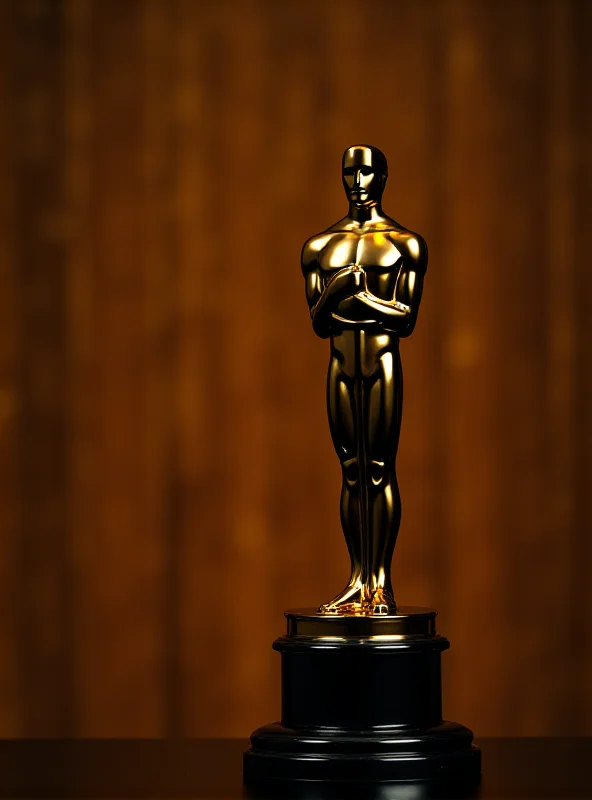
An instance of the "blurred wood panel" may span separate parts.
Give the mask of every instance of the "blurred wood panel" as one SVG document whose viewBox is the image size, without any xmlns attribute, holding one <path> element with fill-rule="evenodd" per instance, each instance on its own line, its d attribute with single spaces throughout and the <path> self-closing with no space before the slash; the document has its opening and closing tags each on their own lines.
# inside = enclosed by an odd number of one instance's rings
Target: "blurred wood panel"
<svg viewBox="0 0 592 800">
<path fill-rule="evenodd" d="M 576 158 L 572 163 L 569 152 L 563 152 L 564 168 L 571 180 L 573 225 L 570 254 L 574 265 L 573 290 L 576 325 L 574 342 L 573 401 L 574 480 L 575 490 L 573 501 L 572 574 L 571 643 L 574 668 L 572 674 L 575 687 L 582 686 L 578 708 L 579 726 L 586 727 L 592 705 L 592 686 L 589 679 L 592 647 L 588 637 L 580 635 L 582 630 L 588 630 L 592 622 L 592 605 L 589 601 L 589 565 L 592 560 L 592 541 L 589 534 L 590 504 L 589 454 L 592 450 L 592 371 L 590 367 L 590 354 L 592 350 L 592 336 L 589 299 L 592 295 L 592 274 L 587 266 L 592 246 L 592 231 L 589 224 L 592 203 L 592 107 L 584 99 L 589 93 L 589 79 L 592 69 L 592 56 L 585 32 L 592 26 L 592 5 L 586 3 L 578 5 L 573 28 L 574 41 L 572 58 L 573 126 L 571 130 Z"/>
<path fill-rule="evenodd" d="M 19 675 L 17 600 L 19 596 L 19 578 L 18 549 L 20 522 L 19 506 L 20 474 L 18 459 L 19 447 L 16 414 L 18 355 L 18 314 L 16 308 L 18 294 L 14 226 L 16 215 L 14 192 L 15 180 L 14 160 L 11 156 L 12 144 L 12 132 L 5 123 L 0 126 L 0 180 L 3 188 L 0 194 L 0 279 L 2 290 L 0 294 L 0 314 L 3 321 L 3 334 L 0 338 L 0 480 L 2 501 L 0 505 L 0 523 L 2 534 L 2 556 L 0 560 L 0 613 L 4 623 L 0 627 L 0 652 L 4 653 L 0 661 L 0 704 L 4 710 L 2 717 L 3 728 L 18 734 L 22 733 L 22 716 Z M 12 26 L 12 8 L 5 4 L 0 7 L 0 51 L 11 56 L 9 31 Z M 13 100 L 13 89 L 6 70 L 0 71 L 0 102 L 3 108 L 11 107 Z"/>
<path fill-rule="evenodd" d="M 270 644 L 282 630 L 284 607 L 316 604 L 339 589 L 348 572 L 338 515 L 339 472 L 328 432 L 324 404 L 327 347 L 310 330 L 299 266 L 301 242 L 345 213 L 338 163 L 345 146 L 363 140 L 384 148 L 391 166 L 384 207 L 404 224 L 423 233 L 430 247 L 430 268 L 417 332 L 403 343 L 405 410 L 399 460 L 404 515 L 393 571 L 401 603 L 437 606 L 453 647 L 445 659 L 445 712 L 485 735 L 592 734 L 590 543 L 587 464 L 592 453 L 590 230 L 592 133 L 590 112 L 592 4 L 575 0 L 380 0 L 370 8 L 357 0 L 217 0 L 5 0 L 0 9 L 0 304 L 0 523 L 0 734 L 46 736 L 244 735 L 279 713 L 279 664 Z"/>
</svg>

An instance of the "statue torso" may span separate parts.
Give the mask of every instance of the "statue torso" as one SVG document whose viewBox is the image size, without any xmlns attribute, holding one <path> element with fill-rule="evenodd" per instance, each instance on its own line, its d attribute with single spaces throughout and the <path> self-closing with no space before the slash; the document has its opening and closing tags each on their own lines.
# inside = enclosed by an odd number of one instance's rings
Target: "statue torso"
<svg viewBox="0 0 592 800">
<path fill-rule="evenodd" d="M 306 277 L 313 269 L 319 280 L 318 292 L 324 292 L 334 275 L 345 268 L 355 265 L 363 269 L 366 277 L 366 297 L 347 296 L 331 308 L 331 352 L 339 363 L 342 372 L 353 377 L 359 375 L 370 376 L 375 375 L 383 359 L 391 359 L 391 371 L 398 372 L 396 364 L 399 358 L 399 336 L 409 334 L 407 328 L 400 334 L 397 324 L 386 320 L 380 312 L 368 305 L 365 298 L 373 298 L 390 303 L 394 300 L 398 282 L 405 269 L 417 269 L 419 248 L 426 247 L 420 237 L 387 217 L 363 226 L 347 216 L 328 229 L 308 239 L 303 248 L 303 271 Z M 418 268 L 425 271 L 425 265 L 420 263 Z"/>
<path fill-rule="evenodd" d="M 391 300 L 394 293 L 401 260 L 406 248 L 405 240 L 410 235 L 406 232 L 393 230 L 362 230 L 361 231 L 347 230 L 328 231 L 320 235 L 326 240 L 319 253 L 318 261 L 324 283 L 328 282 L 333 274 L 343 268 L 354 264 L 364 268 L 368 291 L 380 299 Z M 354 297 L 342 300 L 337 307 L 335 314 L 336 319 L 355 322 L 371 321 L 368 315 L 368 310 Z"/>
</svg>

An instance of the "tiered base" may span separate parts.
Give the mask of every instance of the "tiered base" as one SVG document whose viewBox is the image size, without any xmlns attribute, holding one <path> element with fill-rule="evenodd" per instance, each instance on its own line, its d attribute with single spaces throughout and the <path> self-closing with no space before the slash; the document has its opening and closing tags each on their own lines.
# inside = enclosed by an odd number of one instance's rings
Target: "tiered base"
<svg viewBox="0 0 592 800">
<path fill-rule="evenodd" d="M 246 781 L 327 781 L 331 782 L 420 781 L 465 785 L 477 784 L 480 774 L 480 750 L 473 745 L 473 732 L 460 724 L 442 721 L 440 654 L 450 643 L 435 633 L 435 610 L 401 608 L 397 615 L 381 617 L 355 617 L 319 616 L 311 609 L 286 612 L 289 634 L 275 641 L 274 648 L 282 653 L 282 722 L 265 726 L 252 733 L 250 749 L 245 753 L 244 773 Z"/>
</svg>

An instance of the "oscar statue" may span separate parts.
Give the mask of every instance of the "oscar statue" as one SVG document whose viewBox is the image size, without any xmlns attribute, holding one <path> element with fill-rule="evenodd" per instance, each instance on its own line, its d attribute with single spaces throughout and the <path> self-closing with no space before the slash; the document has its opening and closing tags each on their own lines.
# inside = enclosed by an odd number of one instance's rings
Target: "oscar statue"
<svg viewBox="0 0 592 800">
<path fill-rule="evenodd" d="M 326 231 L 306 241 L 302 255 L 302 267 L 306 282 L 306 292 L 314 330 L 322 338 L 330 337 L 331 353 L 328 376 L 327 406 L 331 433 L 342 471 L 341 520 L 352 564 L 351 578 L 342 593 L 320 608 L 321 613 L 388 614 L 397 611 L 390 576 L 390 565 L 400 523 L 401 509 L 395 466 L 402 412 L 402 374 L 398 339 L 411 335 L 417 318 L 427 260 L 427 248 L 422 238 L 405 229 L 382 212 L 381 200 L 387 177 L 387 165 L 383 154 L 375 147 L 350 147 L 343 157 L 343 183 L 349 202 L 349 214 Z"/>
<path fill-rule="evenodd" d="M 427 262 L 427 247 L 421 236 L 406 229 L 382 212 L 382 197 L 388 173 L 385 155 L 375 147 L 357 144 L 344 151 L 341 176 L 349 204 L 348 215 L 304 244 L 301 263 L 313 329 L 320 338 L 330 338 L 327 401 L 330 431 L 342 472 L 340 515 L 351 563 L 350 580 L 338 595 L 318 608 L 287 610 L 287 634 L 276 640 L 273 647 L 282 654 L 282 721 L 255 730 L 244 763 L 245 779 L 255 781 L 389 782 L 394 781 L 463 785 L 477 784 L 480 773 L 480 752 L 468 727 L 442 719 L 440 660 L 449 643 L 435 628 L 436 610 L 397 606 L 391 582 L 391 563 L 401 518 L 401 504 L 395 468 L 401 422 L 403 383 L 398 340 L 412 335 L 417 319 Z"/>
</svg>

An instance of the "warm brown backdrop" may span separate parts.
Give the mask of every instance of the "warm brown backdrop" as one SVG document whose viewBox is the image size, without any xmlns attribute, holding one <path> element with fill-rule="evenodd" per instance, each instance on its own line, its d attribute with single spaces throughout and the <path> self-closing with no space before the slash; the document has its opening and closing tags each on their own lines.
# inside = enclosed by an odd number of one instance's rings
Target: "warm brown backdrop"
<svg viewBox="0 0 592 800">
<path fill-rule="evenodd" d="M 429 241 L 430 265 L 417 333 L 403 344 L 406 396 L 399 468 L 405 513 L 394 568 L 399 601 L 436 606 L 453 649 L 445 656 L 445 712 L 484 735 L 592 733 L 592 552 L 588 471 L 592 456 L 592 271 L 592 3 L 556 0 L 373 0 L 0 0 L 0 519 L 0 735 L 243 735 L 278 715 L 279 659 L 269 647 L 283 628 L 283 608 L 318 603 L 340 589 L 348 570 L 338 520 L 339 473 L 323 409 L 327 346 L 310 329 L 299 268 L 301 242 L 345 213 L 338 163 L 344 147 L 361 140 L 383 147 L 391 163 L 384 208 Z"/>
</svg>

